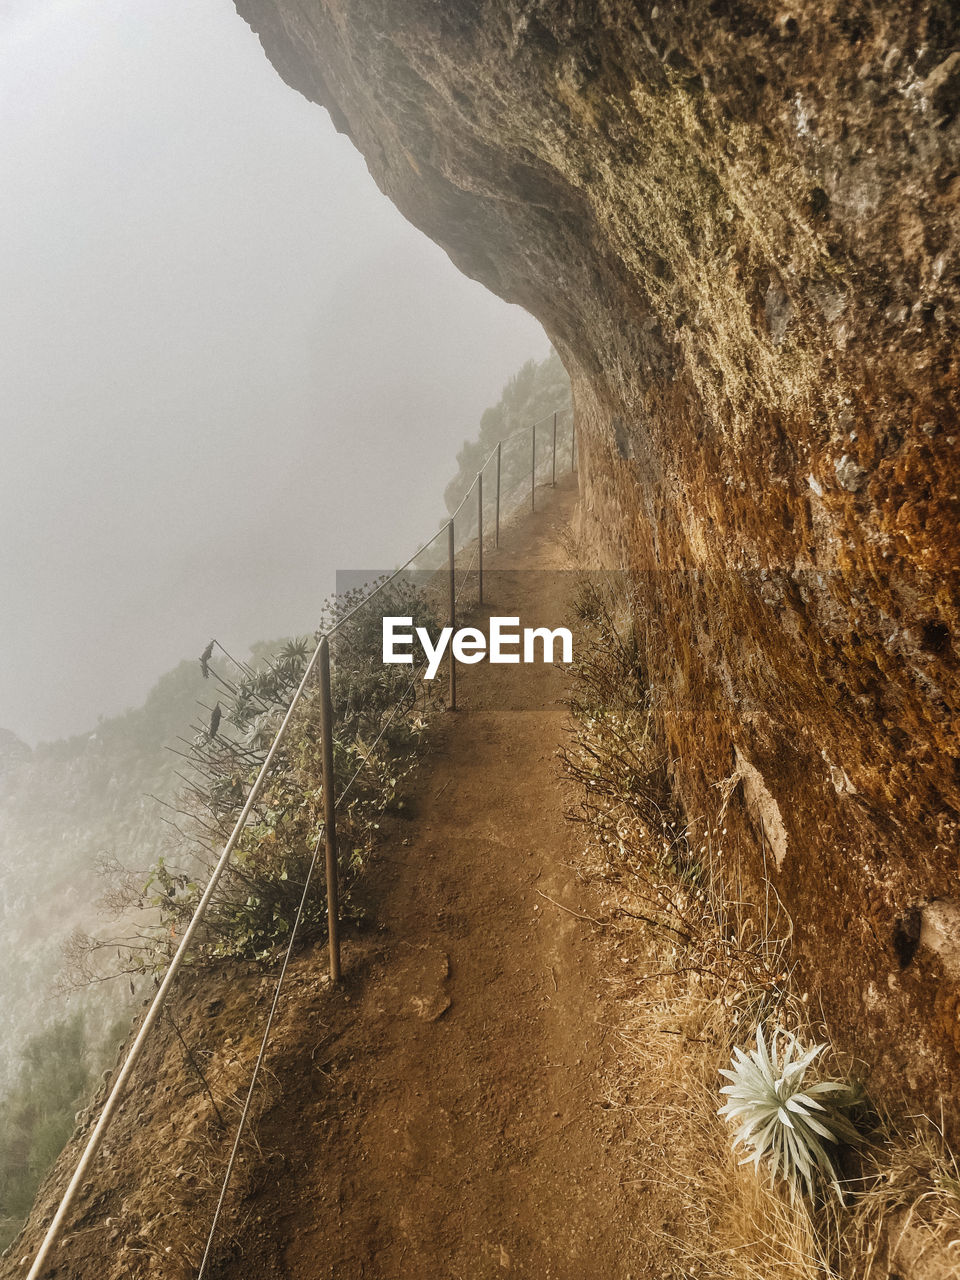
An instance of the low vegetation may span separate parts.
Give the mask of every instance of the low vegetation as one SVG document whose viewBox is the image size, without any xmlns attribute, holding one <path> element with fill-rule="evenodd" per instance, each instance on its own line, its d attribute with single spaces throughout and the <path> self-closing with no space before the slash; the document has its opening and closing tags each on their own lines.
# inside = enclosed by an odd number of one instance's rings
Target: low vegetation
<svg viewBox="0 0 960 1280">
<path fill-rule="evenodd" d="M 581 641 L 570 700 L 574 726 L 561 758 L 578 797 L 569 815 L 584 827 L 583 875 L 597 884 L 604 903 L 610 979 L 621 1011 L 616 1058 L 606 1083 L 608 1113 L 635 1144 L 638 1180 L 650 1198 L 651 1267 L 670 1257 L 673 1274 L 739 1280 L 809 1280 L 815 1277 L 960 1276 L 960 1180 L 935 1118 L 880 1115 L 857 1087 L 858 1066 L 837 1052 L 793 980 L 789 943 L 792 925 L 771 883 L 764 886 L 759 904 L 749 901 L 736 847 L 726 847 L 725 814 L 732 792 L 719 786 L 717 812 L 698 822 L 685 821 L 671 799 L 667 761 L 653 732 L 654 717 L 635 638 L 635 604 L 621 580 L 584 579 L 576 608 L 589 643 Z M 737 1136 L 748 1149 L 745 1163 L 733 1146 Z M 738 1123 L 733 1131 L 719 1111 Z"/>
<path fill-rule="evenodd" d="M 98 863 L 114 880 L 121 862 L 147 866 L 161 856 L 169 841 L 152 795 L 171 800 L 175 792 L 177 758 L 161 747 L 184 731 L 205 687 L 197 663 L 182 663 L 159 680 L 142 707 L 99 722 L 93 732 L 28 750 L 4 734 L 0 779 L 0 929 L 6 944 L 4 979 L 0 990 L 0 1250 L 8 1244 L 32 1202 L 35 1190 L 74 1127 L 74 1115 L 88 1098 L 98 1073 L 112 1061 L 119 1041 L 125 1037 L 134 1000 L 127 983 L 97 983 L 64 999 L 56 998 L 57 976 L 63 965 L 62 947 L 75 929 L 90 929 L 98 917 L 104 882 L 97 874 Z"/>
<path fill-rule="evenodd" d="M 210 645 L 200 661 L 206 680 L 192 739 L 187 739 L 180 797 L 164 804 L 173 840 L 147 873 L 125 866 L 113 856 L 100 866 L 110 885 L 104 904 L 115 921 L 110 932 L 76 932 L 68 948 L 68 986 L 82 989 L 124 976 L 133 992 L 141 979 L 158 978 L 175 949 L 225 841 L 237 819 L 315 647 L 316 636 L 255 647 L 250 662 L 237 662 Z M 382 814 L 403 809 L 403 780 L 418 758 L 432 704 L 429 689 L 411 666 L 385 667 L 380 658 L 382 611 L 404 614 L 435 632 L 436 616 L 427 594 L 400 577 L 385 587 L 373 607 L 362 604 L 369 587 L 336 597 L 323 610 L 319 634 L 337 628 L 331 642 L 334 753 L 343 911 L 348 917 L 360 914 L 351 892 L 376 846 Z M 318 684 L 314 678 L 291 721 L 286 739 L 210 907 L 191 963 L 232 959 L 267 965 L 286 947 L 312 857 L 324 836 Z M 105 1060 L 77 1015 L 53 1024 L 27 1041 L 19 1080 L 0 1105 L 0 1248 L 14 1238 L 42 1179 L 74 1129 L 75 1114 L 89 1098 L 93 1079 Z M 171 1022 L 184 1054 L 184 1066 L 209 1096 L 218 1125 L 224 1124 L 208 1083 L 209 1053 Z M 297 934 L 303 944 L 326 935 L 326 903 L 321 877 L 315 876 Z M 108 1037 L 110 1051 L 126 1030 L 125 1022 Z"/>
</svg>

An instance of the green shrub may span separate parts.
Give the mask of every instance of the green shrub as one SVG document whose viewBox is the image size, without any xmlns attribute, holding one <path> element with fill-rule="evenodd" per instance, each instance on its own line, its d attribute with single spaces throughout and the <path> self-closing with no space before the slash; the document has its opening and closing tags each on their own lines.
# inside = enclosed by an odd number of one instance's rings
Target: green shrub
<svg viewBox="0 0 960 1280">
<path fill-rule="evenodd" d="M 325 608 L 319 634 L 340 623 L 331 641 L 334 761 L 338 800 L 349 783 L 350 793 L 338 808 L 337 828 L 342 880 L 341 898 L 346 915 L 353 910 L 350 889 L 376 842 L 383 812 L 403 808 L 402 783 L 417 758 L 430 704 L 411 666 L 382 664 L 382 615 L 399 613 L 436 632 L 440 624 L 426 594 L 402 576 L 386 586 L 370 604 L 361 604 L 370 587 L 337 597 Z M 147 927 L 127 950 L 126 966 L 142 973 L 163 968 L 193 913 L 216 856 L 236 820 L 305 669 L 316 641 L 301 637 L 262 657 L 260 667 L 240 669 L 221 698 L 222 714 L 216 734 L 198 732 L 192 749 L 196 778 L 180 800 L 189 834 L 206 845 L 198 856 L 158 859 L 135 904 L 159 923 Z M 316 678 L 295 713 L 273 769 L 209 907 L 199 953 L 265 959 L 288 940 L 314 850 L 324 831 L 318 682 Z M 326 905 L 320 877 L 306 902 L 300 928 L 304 940 L 326 933 Z"/>
</svg>

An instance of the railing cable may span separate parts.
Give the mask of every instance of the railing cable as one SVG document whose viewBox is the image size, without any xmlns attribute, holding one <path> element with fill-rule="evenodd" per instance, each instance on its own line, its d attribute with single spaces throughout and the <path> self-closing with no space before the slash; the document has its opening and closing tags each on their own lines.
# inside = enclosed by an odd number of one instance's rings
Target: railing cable
<svg viewBox="0 0 960 1280">
<path fill-rule="evenodd" d="M 294 922 L 255 1064 L 238 1125 L 236 1134 L 222 1182 L 220 1193 L 211 1224 L 199 1270 L 197 1274 L 197 1280 L 203 1279 L 211 1252 L 216 1231 L 239 1150 L 243 1132 L 246 1125 L 259 1073 L 265 1057 L 269 1037 L 278 1005 L 283 983 L 301 921 L 317 861 L 323 836 L 321 832 L 317 837 Z"/>
<path fill-rule="evenodd" d="M 283 740 L 288 726 L 318 660 L 321 647 L 318 643 L 237 820 L 177 949 L 158 988 L 120 1071 L 114 1081 L 95 1126 L 89 1137 L 74 1173 L 46 1233 L 26 1279 L 39 1280 L 42 1269 L 90 1167 L 101 1146 L 107 1129 L 119 1104 L 121 1096 L 143 1051 L 148 1036 L 159 1018 L 170 989 L 182 965 L 190 945 L 204 917 L 206 910 L 245 826 Z"/>
<path fill-rule="evenodd" d="M 223 1177 L 218 1201 L 214 1213 L 196 1280 L 203 1280 L 211 1253 L 214 1239 L 239 1151 L 243 1132 L 248 1120 L 255 1088 L 265 1056 L 283 984 L 303 915 L 325 833 L 321 827 L 315 842 L 302 893 L 270 1009 L 228 1162 Z M 427 664 L 425 660 L 395 703 L 390 715 L 371 745 L 359 767 L 347 783 L 335 803 L 339 807 L 370 760 L 375 749 L 394 720 Z"/>
<path fill-rule="evenodd" d="M 455 595 L 455 600 L 458 601 L 463 591 L 477 561 L 479 552 L 479 540 L 477 540 L 477 545 L 474 550 L 473 556 L 467 568 L 464 573 L 460 586 Z"/>
<path fill-rule="evenodd" d="M 328 638 L 335 634 L 340 627 L 402 573 L 446 531 L 446 521 L 439 530 L 397 569 L 393 571 L 373 588 L 366 596 L 348 611 L 336 619 L 327 630 L 326 634 Z"/>
</svg>

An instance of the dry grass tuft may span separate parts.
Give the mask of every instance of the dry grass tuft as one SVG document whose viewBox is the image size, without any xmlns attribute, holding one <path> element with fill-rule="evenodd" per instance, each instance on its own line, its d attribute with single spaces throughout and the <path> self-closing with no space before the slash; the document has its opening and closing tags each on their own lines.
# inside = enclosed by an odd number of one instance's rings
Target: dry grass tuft
<svg viewBox="0 0 960 1280">
<path fill-rule="evenodd" d="M 945 1144 L 941 1127 L 926 1116 L 897 1117 L 882 1116 L 876 1142 L 866 1149 L 860 1181 L 850 1198 L 850 1210 L 845 1235 L 848 1255 L 862 1258 L 862 1280 L 898 1273 L 908 1280 L 937 1280 L 960 1277 L 960 1168 Z"/>
</svg>

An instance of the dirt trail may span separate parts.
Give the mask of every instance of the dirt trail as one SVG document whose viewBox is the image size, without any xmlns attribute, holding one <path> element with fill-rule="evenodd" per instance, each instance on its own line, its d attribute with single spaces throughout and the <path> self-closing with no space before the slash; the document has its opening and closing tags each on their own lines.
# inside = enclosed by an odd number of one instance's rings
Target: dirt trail
<svg viewBox="0 0 960 1280">
<path fill-rule="evenodd" d="M 314 1037 L 308 1030 L 296 1070 L 288 1053 L 280 1070 L 284 1102 L 265 1117 L 259 1137 L 264 1150 L 280 1153 L 236 1218 L 233 1246 L 217 1272 L 220 1277 L 284 1277 L 294 1280 L 430 1277 L 473 1280 L 509 1274 L 559 1280 L 626 1280 L 642 1271 L 632 1239 L 634 1200 L 605 1119 L 600 1091 L 607 1015 L 591 925 L 573 914 L 596 911 L 573 869 L 576 832 L 565 820 L 555 751 L 564 736 L 563 677 L 549 665 L 483 665 L 460 669 L 459 712 L 442 717 L 433 748 L 416 780 L 412 815 L 389 839 L 377 877 L 377 934 L 346 941 L 344 988 L 325 999 Z M 560 625 L 569 615 L 569 574 L 531 571 L 564 569 L 561 541 L 577 498 L 571 483 L 544 494 L 543 511 L 512 528 L 492 568 L 486 614 L 521 614 L 521 625 Z"/>
</svg>

